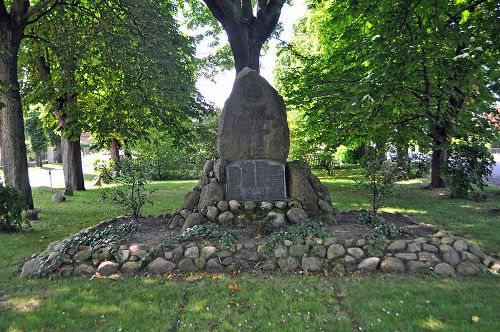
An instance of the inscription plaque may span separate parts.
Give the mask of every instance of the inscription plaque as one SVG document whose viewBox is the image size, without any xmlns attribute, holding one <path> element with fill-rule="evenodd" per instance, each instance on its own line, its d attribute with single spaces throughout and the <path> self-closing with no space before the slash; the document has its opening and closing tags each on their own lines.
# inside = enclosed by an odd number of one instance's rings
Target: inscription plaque
<svg viewBox="0 0 500 332">
<path fill-rule="evenodd" d="M 273 160 L 263 159 L 255 159 L 253 160 L 241 160 L 233 162 L 226 167 L 226 175 L 227 183 L 226 188 L 227 200 L 248 201 L 273 201 L 286 199 L 285 168 L 284 164 Z"/>
</svg>

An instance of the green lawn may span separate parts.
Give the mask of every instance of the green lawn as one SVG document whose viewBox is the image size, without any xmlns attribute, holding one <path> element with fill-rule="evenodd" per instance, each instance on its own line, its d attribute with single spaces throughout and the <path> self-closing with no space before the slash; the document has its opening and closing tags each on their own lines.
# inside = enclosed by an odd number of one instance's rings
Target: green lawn
<svg viewBox="0 0 500 332">
<path fill-rule="evenodd" d="M 0 234 L 0 331 L 178 331 L 352 331 L 361 326 L 364 331 L 419 331 L 423 330 L 478 331 L 499 331 L 500 281 L 497 276 L 483 276 L 470 278 L 404 277 L 382 275 L 345 277 L 260 275 L 214 276 L 198 275 L 178 280 L 157 278 L 99 279 L 90 280 L 81 278 L 60 279 L 22 280 L 15 275 L 21 260 L 45 249 L 50 242 L 61 239 L 83 228 L 120 214 L 110 205 L 98 202 L 99 190 L 90 190 L 76 194 L 63 204 L 53 204 L 50 200 L 54 190 L 40 188 L 34 190 L 35 204 L 42 208 L 41 221 L 34 224 L 35 231 L 18 234 Z M 491 214 L 491 208 L 500 206 L 499 189 L 489 189 L 496 194 L 494 201 L 478 203 L 464 200 L 450 200 L 440 191 L 427 191 L 420 189 L 424 184 L 415 181 L 401 183 L 392 197 L 387 201 L 387 211 L 400 211 L 419 221 L 431 223 L 480 244 L 489 252 L 499 252 L 500 237 L 499 216 Z M 333 200 L 339 210 L 367 208 L 365 195 L 354 184 L 353 179 L 359 175 L 359 171 L 338 171 L 335 178 L 321 178 L 331 191 Z M 145 214 L 160 214 L 174 211 L 180 204 L 184 195 L 195 185 L 196 181 L 171 181 L 151 184 L 158 190 L 155 199 L 155 205 L 146 207 Z M 231 284 L 237 284 L 240 290 L 232 291 L 227 288 Z M 471 316 L 479 316 L 479 322 L 471 323 Z"/>
</svg>

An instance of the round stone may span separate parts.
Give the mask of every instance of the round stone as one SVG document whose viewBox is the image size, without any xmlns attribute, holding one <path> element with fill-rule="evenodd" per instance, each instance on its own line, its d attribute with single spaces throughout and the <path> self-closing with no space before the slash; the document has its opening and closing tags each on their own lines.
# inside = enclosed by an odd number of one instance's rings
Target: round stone
<svg viewBox="0 0 500 332">
<path fill-rule="evenodd" d="M 394 273 L 396 274 L 405 272 L 405 268 L 404 264 L 400 259 L 392 257 L 386 257 L 382 262 L 380 266 L 381 271 L 385 273 Z"/>
<path fill-rule="evenodd" d="M 212 246 L 206 246 L 201 249 L 200 257 L 206 260 L 210 258 L 216 253 L 217 249 L 216 247 Z"/>
<path fill-rule="evenodd" d="M 464 261 L 459 264 L 458 265 L 456 269 L 458 274 L 463 275 L 474 275 L 480 273 L 480 269 L 473 263 L 469 261 Z"/>
<path fill-rule="evenodd" d="M 257 206 L 255 202 L 251 201 L 247 201 L 245 202 L 244 203 L 244 209 L 250 211 L 251 211 L 255 210 Z"/>
<path fill-rule="evenodd" d="M 452 249 L 442 253 L 442 257 L 443 261 L 453 266 L 457 265 L 460 262 L 460 258 L 457 252 L 453 249 Z"/>
<path fill-rule="evenodd" d="M 396 257 L 400 259 L 402 259 L 406 261 L 415 260 L 417 260 L 417 255 L 414 253 L 396 253 L 395 256 Z"/>
<path fill-rule="evenodd" d="M 171 262 L 170 262 L 160 256 L 149 263 L 147 268 L 149 273 L 158 274 L 163 274 L 171 272 L 175 269 L 175 264 Z"/>
<path fill-rule="evenodd" d="M 275 205 L 276 208 L 281 209 L 286 209 L 288 205 L 287 206 L 287 202 L 283 201 L 276 201 L 274 205 Z"/>
<path fill-rule="evenodd" d="M 302 269 L 313 272 L 321 271 L 322 270 L 322 266 L 321 261 L 319 258 L 315 257 L 303 257 L 302 260 Z"/>
<path fill-rule="evenodd" d="M 291 208 L 302 208 L 302 204 L 300 202 L 296 201 L 292 201 L 288 203 L 288 207 Z"/>
<path fill-rule="evenodd" d="M 184 224 L 182 228 L 182 231 L 186 231 L 186 230 L 195 226 L 198 225 L 202 224 L 204 220 L 204 216 L 203 213 L 199 212 L 197 213 L 193 213 L 189 215 Z"/>
<path fill-rule="evenodd" d="M 420 273 L 425 274 L 430 272 L 430 268 L 426 263 L 418 261 L 410 261 L 407 263 L 408 273 L 412 274 L 416 273 Z"/>
<path fill-rule="evenodd" d="M 392 251 L 402 251 L 406 249 L 406 242 L 403 240 L 396 240 L 388 245 L 387 250 Z"/>
<path fill-rule="evenodd" d="M 285 225 L 286 223 L 286 218 L 284 214 L 278 212 L 272 211 L 271 210 L 268 214 L 268 217 L 271 221 L 273 228 L 279 228 Z"/>
<path fill-rule="evenodd" d="M 122 265 L 121 270 L 124 273 L 134 273 L 140 270 L 140 263 L 138 262 L 129 261 Z"/>
<path fill-rule="evenodd" d="M 468 246 L 467 242 L 462 239 L 458 239 L 453 243 L 453 247 L 455 250 L 460 252 L 461 251 L 467 250 Z"/>
<path fill-rule="evenodd" d="M 356 247 L 352 247 L 347 249 L 348 254 L 353 257 L 357 260 L 358 260 L 364 257 L 364 253 L 362 249 Z"/>
<path fill-rule="evenodd" d="M 380 261 L 380 258 L 376 257 L 368 257 L 370 258 L 366 258 L 359 263 L 357 267 L 358 270 L 365 272 L 371 272 L 376 270 Z"/>
<path fill-rule="evenodd" d="M 273 204 L 269 202 L 262 202 L 260 206 L 262 208 L 260 209 L 268 210 L 272 210 L 273 206 Z"/>
<path fill-rule="evenodd" d="M 335 244 L 330 245 L 327 251 L 327 259 L 331 260 L 334 259 L 341 257 L 345 254 L 345 250 L 343 246 L 339 244 Z"/>
<path fill-rule="evenodd" d="M 204 269 L 205 265 L 206 265 L 206 261 L 202 258 L 198 258 L 196 259 L 195 260 L 195 264 L 200 270 Z"/>
<path fill-rule="evenodd" d="M 467 251 L 463 251 L 462 250 L 461 255 L 462 260 L 464 260 L 472 262 L 478 264 L 476 263 L 480 263 L 480 259 L 475 255 Z"/>
<path fill-rule="evenodd" d="M 231 223 L 232 223 L 234 216 L 231 212 L 227 211 L 222 213 L 218 216 L 218 219 L 219 223 L 223 225 L 227 225 Z"/>
<path fill-rule="evenodd" d="M 356 259 L 353 257 L 348 255 L 344 257 L 344 262 L 347 264 L 351 265 L 356 264 Z"/>
<path fill-rule="evenodd" d="M 100 263 L 98 268 L 97 271 L 100 274 L 104 276 L 108 276 L 117 272 L 120 266 L 117 262 L 111 261 L 106 261 L 101 263 Z"/>
<path fill-rule="evenodd" d="M 218 202 L 217 203 L 217 208 L 222 212 L 224 212 L 228 210 L 229 209 L 229 205 L 227 201 L 220 201 Z"/>
<path fill-rule="evenodd" d="M 209 260 L 208 260 L 205 267 L 205 270 L 210 273 L 219 273 L 223 272 L 223 268 L 218 259 L 217 258 L 213 258 Z"/>
<path fill-rule="evenodd" d="M 425 251 L 434 253 L 438 253 L 439 250 L 438 249 L 436 246 L 429 244 L 423 244 L 422 246 L 422 250 Z"/>
<path fill-rule="evenodd" d="M 289 240 L 284 240 L 283 244 L 288 247 L 289 247 L 294 244 L 293 243 L 293 242 Z"/>
<path fill-rule="evenodd" d="M 216 220 L 218 213 L 218 208 L 216 207 L 211 206 L 207 208 L 207 210 L 206 214 L 207 218 L 213 221 Z"/>
<path fill-rule="evenodd" d="M 63 195 L 59 193 L 55 193 L 52 197 L 52 202 L 59 203 L 66 201 L 66 199 Z"/>
<path fill-rule="evenodd" d="M 91 276 L 95 274 L 95 269 L 94 267 L 87 264 L 81 264 L 77 266 L 76 266 L 73 272 L 73 275 L 78 276 Z"/>
<path fill-rule="evenodd" d="M 282 258 L 286 256 L 287 252 L 287 248 L 284 246 L 279 244 L 275 246 L 274 251 L 274 257 L 277 258 Z"/>
<path fill-rule="evenodd" d="M 281 271 L 284 272 L 289 272 L 297 270 L 299 267 L 299 263 L 297 259 L 293 257 L 289 257 L 285 258 L 281 258 L 277 260 L 278 265 Z"/>
<path fill-rule="evenodd" d="M 178 265 L 179 270 L 182 272 L 194 272 L 198 271 L 198 267 L 194 264 L 192 259 L 187 258 L 182 260 L 181 260 Z"/>
<path fill-rule="evenodd" d="M 446 263 L 438 263 L 434 268 L 434 273 L 441 275 L 451 276 L 455 275 L 455 271 L 454 271 L 453 267 Z"/>
<path fill-rule="evenodd" d="M 184 251 L 184 255 L 186 258 L 190 258 L 195 259 L 199 257 L 199 250 L 197 246 L 191 246 L 193 247 L 189 247 Z"/>
<path fill-rule="evenodd" d="M 307 215 L 306 211 L 301 208 L 291 208 L 287 213 L 286 215 L 290 222 L 296 224 L 302 223 L 308 219 L 308 215 Z"/>
<path fill-rule="evenodd" d="M 421 252 L 421 245 L 416 243 L 409 243 L 406 250 L 411 253 Z"/>
<path fill-rule="evenodd" d="M 303 257 L 306 252 L 306 248 L 304 245 L 294 244 L 296 245 L 291 245 L 289 249 L 289 255 L 295 257 Z"/>
<path fill-rule="evenodd" d="M 228 203 L 231 211 L 239 211 L 241 209 L 241 205 L 238 201 L 234 200 L 230 200 Z"/>
</svg>

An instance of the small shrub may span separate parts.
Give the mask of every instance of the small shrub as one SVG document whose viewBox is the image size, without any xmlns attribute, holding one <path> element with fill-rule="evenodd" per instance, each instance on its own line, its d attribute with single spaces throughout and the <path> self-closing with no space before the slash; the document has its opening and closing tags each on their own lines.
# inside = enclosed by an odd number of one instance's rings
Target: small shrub
<svg viewBox="0 0 500 332">
<path fill-rule="evenodd" d="M 451 190 L 451 196 L 454 198 L 467 198 L 470 192 L 474 190 L 473 185 L 477 186 L 483 191 L 486 185 L 484 181 L 486 177 L 491 176 L 494 163 L 493 157 L 486 147 L 479 143 L 474 142 L 470 144 L 462 143 L 456 144 L 452 144 L 449 151 L 450 155 L 445 170 L 445 175 Z"/>
<path fill-rule="evenodd" d="M 147 190 L 145 187 L 147 183 L 144 174 L 139 166 L 128 159 L 124 159 L 120 164 L 121 173 L 112 181 L 120 185 L 116 188 L 105 190 L 101 195 L 100 199 L 123 207 L 126 214 L 131 214 L 136 220 L 140 215 L 140 213 L 144 205 L 148 203 L 153 204 L 151 196 L 156 190 Z"/>
<path fill-rule="evenodd" d="M 94 170 L 103 183 L 108 184 L 112 182 L 113 178 L 113 171 L 115 164 L 115 162 L 111 160 L 110 161 L 98 160 L 100 159 L 93 161 L 93 166 Z"/>
<path fill-rule="evenodd" d="M 409 172 L 410 178 L 421 178 L 426 176 L 430 173 L 431 163 L 432 158 L 428 154 L 420 153 L 413 153 L 410 159 L 409 164 Z"/>
<path fill-rule="evenodd" d="M 322 224 L 316 221 L 312 220 L 307 220 L 302 223 L 298 224 L 287 225 L 283 227 L 279 230 L 272 233 L 271 235 L 272 243 L 277 244 L 283 243 L 284 240 L 295 240 L 301 238 L 307 239 L 320 238 L 326 238 L 329 234 L 323 229 Z"/>
<path fill-rule="evenodd" d="M 367 224 L 373 226 L 368 235 L 373 238 L 377 240 L 389 238 L 405 237 L 411 235 L 411 231 L 401 227 L 399 227 L 389 222 L 384 218 L 376 214 L 371 211 L 361 210 L 358 216 L 358 221 L 364 224 Z"/>
<path fill-rule="evenodd" d="M 26 207 L 23 196 L 12 186 L 5 186 L 0 181 L 0 231 L 9 232 L 18 231 L 26 228 L 30 228 L 30 225 L 28 221 L 23 215 L 23 211 Z"/>
</svg>

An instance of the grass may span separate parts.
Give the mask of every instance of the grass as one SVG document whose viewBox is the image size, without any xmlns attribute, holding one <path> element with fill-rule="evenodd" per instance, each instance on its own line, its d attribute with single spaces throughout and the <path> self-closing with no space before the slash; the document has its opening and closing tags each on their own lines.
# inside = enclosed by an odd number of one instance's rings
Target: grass
<svg viewBox="0 0 500 332">
<path fill-rule="evenodd" d="M 42 208 L 41 221 L 34 224 L 34 231 L 15 234 L 0 234 L 0 331 L 89 331 L 299 331 L 352 331 L 361 326 L 364 331 L 396 330 L 405 331 L 495 331 L 500 325 L 500 318 L 497 313 L 500 303 L 500 284 L 497 276 L 483 276 L 451 279 L 433 277 L 389 276 L 383 275 L 342 277 L 262 275 L 195 275 L 179 280 L 164 278 L 129 278 L 116 280 L 75 278 L 22 280 L 15 275 L 21 260 L 45 249 L 50 242 L 61 239 L 86 227 L 119 214 L 111 205 L 98 202 L 99 189 L 77 193 L 64 204 L 51 203 L 51 196 L 56 190 L 42 187 L 34 190 L 35 204 Z M 500 230 L 497 224 L 498 217 L 490 214 L 490 208 L 499 205 L 499 194 L 492 201 L 479 203 L 463 200 L 449 200 L 442 191 L 423 191 L 421 182 L 413 181 L 398 184 L 396 193 L 386 202 L 386 211 L 401 211 L 417 220 L 430 223 L 479 243 L 491 252 L 498 252 Z M 335 177 L 321 179 L 331 191 L 334 204 L 341 210 L 367 208 L 365 195 L 354 184 L 354 179 L 360 176 L 360 170 L 338 171 Z M 184 196 L 195 185 L 195 181 L 152 182 L 157 192 L 154 205 L 146 207 L 144 214 L 161 214 L 173 211 L 178 208 Z M 229 284 L 238 284 L 239 291 L 229 291 Z M 471 322 L 471 316 L 479 316 L 478 323 Z M 500 191 L 491 189 L 496 194 Z"/>
</svg>

